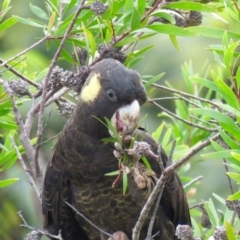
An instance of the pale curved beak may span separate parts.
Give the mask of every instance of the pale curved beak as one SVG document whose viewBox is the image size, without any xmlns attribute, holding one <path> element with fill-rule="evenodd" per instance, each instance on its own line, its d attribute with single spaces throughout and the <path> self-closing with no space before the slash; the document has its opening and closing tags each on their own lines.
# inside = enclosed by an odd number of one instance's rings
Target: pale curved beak
<svg viewBox="0 0 240 240">
<path fill-rule="evenodd" d="M 140 114 L 140 106 L 138 101 L 136 100 L 135 100 L 129 105 L 127 105 L 118 109 L 117 110 L 114 114 L 111 119 L 111 121 L 113 125 L 116 129 L 120 136 L 124 135 L 128 135 L 132 133 L 136 128 L 139 120 Z M 112 135 L 111 131 L 110 134 Z"/>
</svg>

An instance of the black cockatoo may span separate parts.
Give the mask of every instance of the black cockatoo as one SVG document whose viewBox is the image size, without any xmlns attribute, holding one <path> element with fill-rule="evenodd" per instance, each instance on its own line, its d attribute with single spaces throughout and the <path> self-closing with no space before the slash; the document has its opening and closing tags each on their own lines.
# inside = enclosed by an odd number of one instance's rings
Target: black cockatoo
<svg viewBox="0 0 240 240">
<path fill-rule="evenodd" d="M 139 188 L 130 172 L 128 176 L 128 189 L 123 195 L 123 185 L 121 179 L 113 186 L 116 176 L 109 177 L 104 174 L 119 170 L 119 162 L 113 153 L 115 149 L 114 144 L 104 142 L 103 139 L 110 136 L 109 130 L 103 123 L 106 117 L 111 120 L 119 133 L 123 135 L 132 135 L 138 140 L 147 142 L 151 147 L 152 151 L 157 154 L 160 145 L 153 140 L 149 134 L 142 130 L 136 129 L 140 107 L 147 99 L 145 89 L 140 80 L 139 74 L 135 71 L 128 69 L 115 59 L 103 59 L 94 66 L 81 91 L 79 99 L 75 110 L 65 126 L 54 149 L 53 155 L 47 167 L 42 196 L 42 205 L 44 220 L 44 228 L 53 234 L 58 234 L 60 229 L 64 240 L 86 240 L 109 239 L 106 235 L 95 228 L 65 203 L 68 202 L 99 228 L 110 234 L 120 231 L 125 233 L 127 237 L 131 238 L 133 228 L 147 199 L 146 188 Z M 178 224 L 184 224 L 191 225 L 188 205 L 182 185 L 175 171 L 166 183 L 157 212 L 152 234 L 159 232 L 155 239 L 167 240 L 176 239 L 175 229 Z M 157 160 L 149 157 L 148 161 L 157 179 L 162 174 Z M 141 229 L 140 239 L 146 239 L 150 216 Z M 163 150 L 160 152 L 164 167 L 166 165 L 167 157 Z"/>
</svg>

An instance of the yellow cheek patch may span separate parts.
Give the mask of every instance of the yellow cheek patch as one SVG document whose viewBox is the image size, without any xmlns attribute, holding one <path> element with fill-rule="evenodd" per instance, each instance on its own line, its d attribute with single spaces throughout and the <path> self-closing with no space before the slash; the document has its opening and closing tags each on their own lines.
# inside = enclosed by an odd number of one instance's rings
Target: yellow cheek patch
<svg viewBox="0 0 240 240">
<path fill-rule="evenodd" d="M 100 78 L 100 74 L 98 73 L 99 74 L 94 74 L 90 80 L 89 81 L 87 85 L 85 85 L 81 92 L 80 97 L 84 102 L 90 102 L 94 101 L 97 97 L 101 89 L 101 86 L 99 78 Z"/>
</svg>

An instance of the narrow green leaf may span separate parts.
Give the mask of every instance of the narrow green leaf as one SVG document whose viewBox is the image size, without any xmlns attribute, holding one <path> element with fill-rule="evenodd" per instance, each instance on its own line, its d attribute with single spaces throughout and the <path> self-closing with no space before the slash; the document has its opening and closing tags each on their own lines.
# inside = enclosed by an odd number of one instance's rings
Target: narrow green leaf
<svg viewBox="0 0 240 240">
<path fill-rule="evenodd" d="M 213 27 L 196 26 L 194 27 L 188 27 L 187 29 L 192 32 L 195 32 L 196 34 L 208 37 L 214 38 L 218 38 L 222 39 L 222 37 L 225 31 L 225 29 L 221 29 Z M 239 39 L 240 37 L 240 33 L 236 32 L 228 31 L 228 37 L 231 38 L 235 38 Z"/>
<path fill-rule="evenodd" d="M 148 170 L 152 171 L 152 169 L 147 159 L 145 158 L 147 157 L 143 157 L 141 158 L 145 166 L 146 166 Z"/>
<path fill-rule="evenodd" d="M 11 1 L 12 0 L 4 0 L 2 6 L 2 8 L 1 8 L 3 11 L 7 9 L 8 8 Z"/>
<path fill-rule="evenodd" d="M 224 63 L 222 61 L 217 53 L 218 52 L 213 51 L 214 60 L 221 66 L 225 69 L 226 69 L 226 67 Z"/>
<path fill-rule="evenodd" d="M 148 46 L 147 46 L 141 49 L 134 52 L 133 55 L 136 57 L 138 57 L 144 53 L 145 53 L 155 46 L 156 45 L 150 45 Z"/>
<path fill-rule="evenodd" d="M 53 11 L 49 19 L 49 20 L 47 28 L 48 33 L 50 33 L 54 24 L 56 16 L 56 12 Z"/>
<path fill-rule="evenodd" d="M 127 188 L 128 184 L 128 177 L 126 172 L 124 170 L 123 173 L 123 195 L 127 194 L 126 193 Z"/>
<path fill-rule="evenodd" d="M 164 9 L 160 9 L 155 11 L 149 16 L 155 16 L 166 19 L 168 21 L 172 24 L 175 24 L 175 19 L 171 13 L 173 13 L 173 11 Z"/>
<path fill-rule="evenodd" d="M 208 206 L 213 216 L 212 222 L 214 226 L 219 226 L 219 220 L 217 212 L 213 202 L 211 198 L 210 197 L 208 204 Z"/>
<path fill-rule="evenodd" d="M 96 50 L 96 43 L 94 37 L 90 31 L 86 28 L 83 26 L 82 29 L 89 44 L 91 50 L 91 54 L 93 58 L 94 57 Z"/>
<path fill-rule="evenodd" d="M 216 200 L 217 200 L 225 206 L 226 206 L 226 203 L 225 199 L 214 193 L 211 195 L 213 195 Z"/>
<path fill-rule="evenodd" d="M 49 18 L 46 12 L 40 8 L 30 3 L 30 8 L 33 13 L 37 16 L 43 19 L 47 19 Z"/>
<path fill-rule="evenodd" d="M 179 44 L 177 40 L 177 37 L 174 35 L 169 35 L 171 41 L 173 45 L 177 50 L 178 51 L 181 53 L 180 45 Z"/>
<path fill-rule="evenodd" d="M 124 8 L 124 12 L 127 12 L 132 10 L 134 6 L 134 0 L 126 0 L 125 3 Z"/>
<path fill-rule="evenodd" d="M 135 7 L 134 7 L 131 19 L 131 29 L 134 30 L 138 28 L 140 23 L 140 17 L 139 13 Z"/>
<path fill-rule="evenodd" d="M 231 152 L 231 154 L 236 160 L 240 161 L 240 154 L 235 152 Z"/>
<path fill-rule="evenodd" d="M 181 36 L 188 37 L 193 37 L 198 35 L 199 34 L 195 33 L 194 32 L 189 30 L 189 28 L 183 28 L 171 25 L 161 24 L 156 24 L 158 23 L 147 26 L 146 28 L 150 29 L 159 33 L 163 33 L 171 35 Z"/>
<path fill-rule="evenodd" d="M 182 2 L 177 2 L 169 3 L 165 5 L 164 4 L 164 8 L 168 8 L 182 10 L 198 11 L 203 12 L 216 12 L 216 9 L 212 7 L 205 4 L 197 3 L 199 2 L 187 1 L 180 1 Z"/>
<path fill-rule="evenodd" d="M 144 14 L 146 5 L 146 0 L 138 0 L 136 1 L 137 5 L 137 10 L 140 16 L 140 17 Z"/>
<path fill-rule="evenodd" d="M 105 120 L 107 124 L 108 129 L 112 132 L 113 136 L 116 138 L 119 143 L 121 143 L 121 140 L 119 135 L 116 129 L 113 125 L 112 123 L 108 118 L 104 117 Z"/>
<path fill-rule="evenodd" d="M 227 172 L 226 174 L 232 179 L 236 181 L 238 183 L 236 184 L 240 184 L 240 174 L 231 172 Z"/>
<path fill-rule="evenodd" d="M 238 100 L 235 94 L 231 88 L 221 79 L 217 77 L 214 81 L 218 90 L 218 92 L 220 92 L 227 103 L 231 106 L 237 109 L 239 106 Z"/>
<path fill-rule="evenodd" d="M 191 80 L 197 83 L 210 89 L 214 91 L 217 91 L 218 90 L 215 84 L 215 83 L 212 82 L 204 78 L 196 77 L 189 77 L 190 79 Z"/>
<path fill-rule="evenodd" d="M 240 90 L 240 68 L 239 66 L 236 73 L 236 77 L 237 89 Z"/>
<path fill-rule="evenodd" d="M 237 240 L 234 233 L 234 230 L 230 223 L 226 221 L 224 225 L 225 225 L 226 230 L 227 238 L 231 240 Z"/>
<path fill-rule="evenodd" d="M 109 173 L 103 174 L 106 176 L 112 176 L 119 175 L 120 171 L 118 170 L 116 171 L 114 171 Z"/>
<path fill-rule="evenodd" d="M 19 178 L 10 178 L 12 179 L 2 180 L 0 182 L 0 188 L 3 188 L 8 186 L 19 180 Z"/>
<path fill-rule="evenodd" d="M 172 129 L 170 127 L 165 134 L 162 141 L 162 145 L 163 149 L 167 146 L 171 137 L 172 133 Z"/>
<path fill-rule="evenodd" d="M 152 136 L 154 140 L 158 142 L 160 139 L 160 137 L 162 133 L 164 125 L 164 121 L 151 135 Z"/>
<path fill-rule="evenodd" d="M 16 24 L 18 22 L 16 18 L 10 17 L 12 18 L 10 18 L 6 20 L 2 23 L 0 25 L 0 32 L 5 30 Z"/>
<path fill-rule="evenodd" d="M 147 88 L 153 84 L 154 83 L 160 80 L 165 74 L 165 72 L 161 73 L 155 76 L 149 80 L 144 84 L 145 88 Z"/>
<path fill-rule="evenodd" d="M 18 127 L 14 122 L 10 121 L 5 121 L 0 119 L 0 128 L 7 129 L 18 129 Z"/>
<path fill-rule="evenodd" d="M 64 13 L 66 13 L 70 10 L 76 5 L 77 1 L 78 0 L 71 0 L 67 5 L 66 10 L 65 8 Z"/>
<path fill-rule="evenodd" d="M 139 40 L 139 38 L 135 37 L 127 37 L 123 39 L 116 43 L 114 46 L 118 47 L 130 44 Z"/>
<path fill-rule="evenodd" d="M 22 18 L 18 16 L 13 16 L 13 18 L 17 20 L 19 22 L 23 23 L 23 24 L 35 27 L 43 28 L 44 27 L 43 23 L 42 25 L 33 21 L 29 19 Z"/>
<path fill-rule="evenodd" d="M 240 198 L 240 191 L 234 194 L 229 197 L 228 196 L 228 200 L 239 200 Z"/>
<path fill-rule="evenodd" d="M 239 147 L 235 140 L 234 140 L 225 132 L 221 129 L 219 129 L 219 132 L 222 138 L 228 146 L 232 149 L 237 149 Z M 239 160 L 240 162 L 240 157 Z"/>
</svg>

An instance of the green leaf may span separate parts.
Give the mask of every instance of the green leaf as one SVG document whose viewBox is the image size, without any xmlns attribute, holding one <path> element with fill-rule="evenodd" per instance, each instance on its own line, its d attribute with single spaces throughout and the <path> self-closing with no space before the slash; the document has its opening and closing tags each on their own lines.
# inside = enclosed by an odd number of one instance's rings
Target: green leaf
<svg viewBox="0 0 240 240">
<path fill-rule="evenodd" d="M 145 158 L 147 157 L 143 157 L 141 158 L 145 166 L 146 166 L 148 170 L 152 171 L 152 169 L 147 159 Z"/>
<path fill-rule="evenodd" d="M 104 117 L 105 120 L 107 124 L 108 129 L 112 132 L 113 136 L 116 138 L 119 143 L 121 143 L 121 140 L 119 135 L 116 129 L 113 125 L 112 123 L 108 118 Z"/>
<path fill-rule="evenodd" d="M 210 198 L 207 205 L 207 203 L 204 203 L 204 206 L 209 216 L 211 223 L 212 221 L 213 226 L 219 226 L 219 220 L 216 209 L 211 198 Z"/>
<path fill-rule="evenodd" d="M 47 29 L 48 33 L 50 33 L 54 24 L 56 17 L 56 12 L 53 11 L 49 19 L 48 26 L 47 24 Z"/>
<path fill-rule="evenodd" d="M 196 114 L 205 115 L 210 117 L 213 118 L 218 121 L 220 125 L 224 128 L 224 130 L 230 133 L 236 138 L 239 140 L 240 140 L 240 134 L 239 136 L 240 130 L 240 129 L 236 124 L 233 119 L 228 116 L 225 114 L 211 109 L 207 109 L 203 108 L 202 109 L 198 108 L 192 109 L 191 107 L 189 110 Z"/>
<path fill-rule="evenodd" d="M 212 195 L 214 196 L 216 200 L 217 200 L 225 206 L 226 204 L 226 203 L 225 199 L 214 193 Z"/>
<path fill-rule="evenodd" d="M 165 74 L 165 72 L 164 72 L 162 73 L 161 73 L 155 76 L 149 80 L 145 83 L 144 84 L 145 88 L 147 88 L 153 84 L 154 83 L 161 79 Z"/>
<path fill-rule="evenodd" d="M 109 173 L 103 174 L 106 176 L 115 176 L 120 174 L 120 171 L 118 170 L 116 171 L 114 171 Z"/>
<path fill-rule="evenodd" d="M 240 174 L 231 172 L 227 172 L 226 174 L 232 179 L 236 181 L 238 183 L 236 184 L 240 184 Z"/>
<path fill-rule="evenodd" d="M 139 38 L 137 37 L 128 37 L 124 38 L 118 42 L 113 46 L 118 47 L 130 44 L 139 40 Z"/>
<path fill-rule="evenodd" d="M 160 139 L 160 137 L 162 133 L 164 125 L 164 123 L 163 123 L 150 135 L 152 136 L 154 140 L 158 142 Z"/>
<path fill-rule="evenodd" d="M 215 159 L 217 160 L 225 158 L 229 161 L 235 164 L 239 164 L 239 162 L 234 158 L 233 158 L 231 154 L 233 150 L 223 150 L 221 151 L 213 152 L 205 154 L 200 155 L 205 159 Z M 240 150 L 236 150 L 238 149 L 235 150 L 233 151 L 240 154 Z"/>
<path fill-rule="evenodd" d="M 127 188 L 128 184 L 128 177 L 126 172 L 124 170 L 123 173 L 123 195 L 127 194 L 126 193 Z"/>
<path fill-rule="evenodd" d="M 155 16 L 166 19 L 168 21 L 172 24 L 175 24 L 175 19 L 171 13 L 174 13 L 170 10 L 162 9 L 160 9 L 155 11 L 149 16 Z"/>
<path fill-rule="evenodd" d="M 225 225 L 227 237 L 227 239 L 233 240 L 237 240 L 235 236 L 233 227 L 231 225 L 227 220 L 224 225 Z"/>
<path fill-rule="evenodd" d="M 193 33 L 195 32 L 189 30 L 189 28 L 183 28 L 171 25 L 161 24 L 159 24 L 155 23 L 157 24 L 153 24 L 146 27 L 148 29 L 150 29 L 159 33 L 163 33 L 171 35 L 181 36 L 188 37 L 193 37 L 198 35 L 197 33 Z"/>
<path fill-rule="evenodd" d="M 33 21 L 29 19 L 22 18 L 18 16 L 13 16 L 13 18 L 17 20 L 19 22 L 23 23 L 23 24 L 35 27 L 43 28 L 45 26 L 42 24 L 40 24 Z"/>
<path fill-rule="evenodd" d="M 2 23 L 0 25 L 0 32 L 5 30 L 16 24 L 18 22 L 16 18 L 10 17 L 12 18 L 10 18 L 6 20 Z"/>
<path fill-rule="evenodd" d="M 226 68 L 228 72 L 229 77 L 231 77 L 232 74 L 231 69 L 232 65 L 232 61 L 235 51 L 235 50 L 239 45 L 239 41 L 238 41 L 234 43 L 229 46 L 225 52 L 224 50 L 224 60 L 226 67 Z"/>
<path fill-rule="evenodd" d="M 239 107 L 238 100 L 236 96 L 230 87 L 221 79 L 217 77 L 214 81 L 217 87 L 218 91 L 219 92 L 220 92 L 227 103 L 231 106 L 235 108 L 237 108 Z"/>
<path fill-rule="evenodd" d="M 200 35 L 213 38 L 218 38 L 222 39 L 222 37 L 225 31 L 225 29 L 221 29 L 217 28 L 200 26 L 196 26 L 194 27 L 189 27 L 187 28 L 188 30 L 197 34 Z M 235 38 L 239 39 L 240 37 L 240 33 L 228 31 L 227 33 L 229 38 Z"/>
<path fill-rule="evenodd" d="M 64 13 L 66 13 L 70 10 L 76 5 L 77 1 L 78 0 L 71 0 L 67 5 L 66 10 L 65 8 Z"/>
<path fill-rule="evenodd" d="M 134 0 L 126 0 L 125 3 L 124 8 L 124 12 L 132 11 L 132 10 L 134 6 Z"/>
<path fill-rule="evenodd" d="M 171 41 L 174 47 L 181 53 L 181 50 L 179 44 L 177 40 L 177 37 L 174 35 L 169 35 Z"/>
<path fill-rule="evenodd" d="M 5 120 L 7 121 L 5 121 L 0 119 L 0 128 L 7 129 L 18 129 L 18 127 L 15 123 L 15 122 Z"/>
<path fill-rule="evenodd" d="M 182 10 L 198 11 L 203 12 L 216 12 L 216 9 L 212 7 L 205 4 L 197 3 L 199 2 L 187 1 L 180 1 L 182 2 L 177 2 L 169 3 L 165 5 L 164 4 L 164 8 L 168 8 Z"/>
<path fill-rule="evenodd" d="M 131 19 L 131 29 L 134 30 L 138 28 L 140 23 L 140 17 L 139 13 L 135 7 L 134 7 Z"/>
<path fill-rule="evenodd" d="M 12 179 L 2 180 L 0 182 L 0 188 L 3 188 L 8 186 L 14 183 L 20 179 L 18 178 L 10 178 Z"/>
<path fill-rule="evenodd" d="M 219 129 L 219 132 L 222 138 L 227 145 L 232 149 L 236 149 L 238 148 L 238 144 L 225 132 L 221 129 Z M 239 160 L 240 162 L 240 157 Z"/>
<path fill-rule="evenodd" d="M 140 16 L 142 16 L 144 14 L 146 5 L 146 0 L 137 0 L 136 2 L 137 6 L 137 10 Z"/>
<path fill-rule="evenodd" d="M 189 77 L 189 79 L 197 83 L 210 89 L 214 91 L 217 91 L 218 90 L 215 84 L 212 82 L 204 78 L 196 77 Z"/>
<path fill-rule="evenodd" d="M 40 8 L 30 3 L 30 8 L 33 13 L 37 16 L 44 19 L 48 19 L 49 18 L 46 12 Z"/>
<path fill-rule="evenodd" d="M 240 161 L 240 154 L 235 152 L 231 152 L 231 154 L 236 160 Z"/>
<path fill-rule="evenodd" d="M 172 133 L 172 129 L 170 127 L 165 134 L 164 137 L 162 141 L 162 145 L 163 149 L 167 146 L 171 137 Z"/>
<path fill-rule="evenodd" d="M 237 88 L 239 91 L 240 87 L 240 67 L 238 67 L 236 74 L 236 78 Z"/>
<path fill-rule="evenodd" d="M 11 1 L 12 0 L 4 0 L 2 6 L 2 8 L 1 8 L 3 11 L 7 9 Z"/>
<path fill-rule="evenodd" d="M 239 200 L 240 198 L 240 191 L 234 194 L 229 197 L 228 196 L 228 200 Z"/>
<path fill-rule="evenodd" d="M 96 50 L 96 43 L 94 37 L 90 31 L 86 28 L 83 26 L 82 29 L 85 35 L 85 37 L 87 40 L 89 44 L 91 50 L 91 54 L 93 58 L 94 57 Z"/>
</svg>

